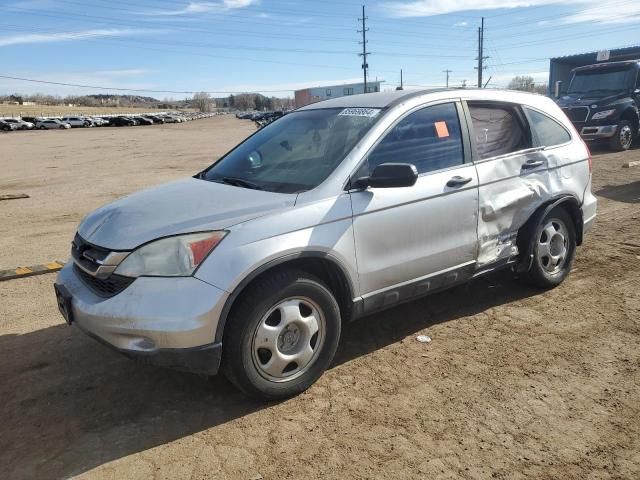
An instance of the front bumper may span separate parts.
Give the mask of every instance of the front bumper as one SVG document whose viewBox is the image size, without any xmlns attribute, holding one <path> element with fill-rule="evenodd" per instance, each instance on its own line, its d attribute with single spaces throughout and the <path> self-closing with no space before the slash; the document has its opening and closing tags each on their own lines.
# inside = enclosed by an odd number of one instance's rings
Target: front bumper
<svg viewBox="0 0 640 480">
<path fill-rule="evenodd" d="M 595 125 L 591 126 L 586 126 L 582 127 L 580 131 L 581 137 L 585 140 L 593 140 L 610 138 L 615 135 L 618 125 Z"/>
<path fill-rule="evenodd" d="M 226 292 L 194 277 L 140 277 L 119 294 L 109 298 L 97 296 L 82 281 L 73 267 L 73 262 L 69 262 L 59 273 L 56 284 L 69 294 L 68 308 L 72 322 L 90 336 L 128 356 L 161 366 L 213 375 L 218 372 L 221 356 L 221 343 L 213 343 L 220 313 L 228 296 Z"/>
</svg>

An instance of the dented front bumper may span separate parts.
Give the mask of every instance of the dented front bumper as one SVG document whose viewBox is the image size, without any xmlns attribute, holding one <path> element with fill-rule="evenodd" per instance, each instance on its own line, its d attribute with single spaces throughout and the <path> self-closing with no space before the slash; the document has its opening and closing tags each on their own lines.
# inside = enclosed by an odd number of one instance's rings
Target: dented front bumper
<svg viewBox="0 0 640 480">
<path fill-rule="evenodd" d="M 226 292 L 194 277 L 140 277 L 119 294 L 109 298 L 98 296 L 85 285 L 73 267 L 73 262 L 69 262 L 59 273 L 56 284 L 67 292 L 70 297 L 67 303 L 68 314 L 73 324 L 89 335 L 126 355 L 162 366 L 209 374 L 215 374 L 219 368 L 221 345 L 213 342 L 221 311 L 228 296 Z"/>
</svg>

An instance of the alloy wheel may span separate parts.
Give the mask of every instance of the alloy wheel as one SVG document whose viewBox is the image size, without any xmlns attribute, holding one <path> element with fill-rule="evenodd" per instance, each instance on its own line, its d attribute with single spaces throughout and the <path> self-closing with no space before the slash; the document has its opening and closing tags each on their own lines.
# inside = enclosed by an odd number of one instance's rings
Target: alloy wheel
<svg viewBox="0 0 640 480">
<path fill-rule="evenodd" d="M 620 143 L 625 149 L 629 147 L 632 141 L 633 135 L 632 128 L 628 125 L 623 125 L 619 133 L 619 139 Z"/>
<path fill-rule="evenodd" d="M 283 382 L 290 381 L 302 375 L 311 368 L 322 348 L 326 333 L 326 324 L 323 313 L 318 305 L 308 297 L 292 297 L 281 301 L 271 308 L 261 319 L 255 331 L 251 347 L 254 365 L 262 377 L 274 382 Z"/>
<path fill-rule="evenodd" d="M 566 226 L 561 220 L 555 218 L 549 220 L 542 230 L 538 239 L 537 246 L 537 260 L 543 270 L 550 274 L 557 274 L 564 266 L 568 257 L 568 230 Z"/>
</svg>

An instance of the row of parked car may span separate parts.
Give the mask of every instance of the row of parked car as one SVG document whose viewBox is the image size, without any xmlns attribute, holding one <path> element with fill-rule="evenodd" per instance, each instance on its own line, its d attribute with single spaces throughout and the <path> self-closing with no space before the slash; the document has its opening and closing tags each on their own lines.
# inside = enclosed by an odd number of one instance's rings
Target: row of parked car
<svg viewBox="0 0 640 480">
<path fill-rule="evenodd" d="M 277 119 L 282 117 L 288 112 L 284 111 L 265 111 L 263 112 L 240 112 L 236 113 L 236 118 L 241 119 L 247 119 L 251 120 L 255 122 L 258 128 L 261 128 L 269 124 Z"/>
<path fill-rule="evenodd" d="M 169 113 L 134 115 L 119 115 L 99 117 L 95 116 L 70 116 L 58 118 L 29 117 L 0 119 L 0 130 L 5 131 L 41 129 L 39 130 L 54 129 L 86 128 L 108 126 L 128 126 L 149 125 L 169 123 L 180 123 L 203 118 L 207 118 L 216 114 L 213 113 L 204 113 L 183 112 L 179 113 Z"/>
</svg>

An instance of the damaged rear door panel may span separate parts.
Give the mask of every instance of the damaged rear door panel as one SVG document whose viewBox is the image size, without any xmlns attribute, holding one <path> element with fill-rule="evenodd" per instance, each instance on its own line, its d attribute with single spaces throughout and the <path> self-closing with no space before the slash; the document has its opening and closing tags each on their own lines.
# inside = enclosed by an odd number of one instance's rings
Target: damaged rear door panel
<svg viewBox="0 0 640 480">
<path fill-rule="evenodd" d="M 471 136 L 479 183 L 478 250 L 477 268 L 514 259 L 518 254 L 516 239 L 518 231 L 537 209 L 552 199 L 564 194 L 574 195 L 581 203 L 584 187 L 589 182 L 575 171 L 570 144 L 571 136 L 566 131 L 567 141 L 560 145 L 546 146 L 531 127 L 531 116 L 520 106 L 515 104 L 492 102 L 468 102 L 466 111 L 469 118 Z"/>
</svg>

